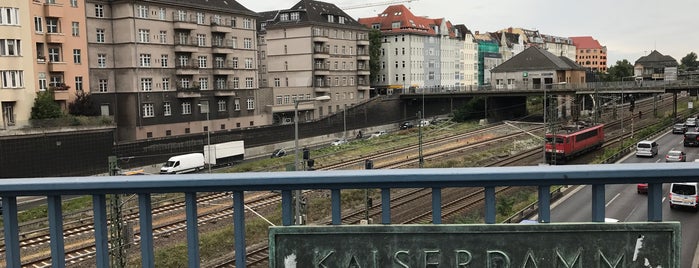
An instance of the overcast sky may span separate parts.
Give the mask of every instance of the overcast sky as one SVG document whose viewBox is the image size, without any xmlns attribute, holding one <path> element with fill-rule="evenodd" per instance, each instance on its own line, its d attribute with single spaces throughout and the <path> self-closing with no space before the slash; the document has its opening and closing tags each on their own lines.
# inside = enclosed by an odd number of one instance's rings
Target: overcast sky
<svg viewBox="0 0 699 268">
<path fill-rule="evenodd" d="M 489 1 L 451 0 L 413 0 L 403 2 L 415 15 L 433 18 L 444 18 L 455 24 L 465 24 L 471 31 L 491 32 L 510 27 L 532 29 L 538 30 L 544 34 L 566 37 L 575 36 L 591 36 L 608 48 L 608 66 L 614 65 L 617 60 L 626 59 L 633 63 L 640 57 L 656 50 L 663 54 L 673 56 L 678 62 L 689 53 L 699 51 L 699 33 L 696 26 L 699 22 L 699 2 L 695 0 L 608 0 L 571 1 L 565 0 L 535 0 L 523 1 L 511 0 Z M 252 10 L 258 12 L 291 8 L 298 0 L 238 0 L 239 3 Z M 354 18 L 373 17 L 382 12 L 389 5 L 380 5 L 344 10 Z M 395 1 L 339 0 L 327 0 L 323 2 L 335 3 L 340 8 L 370 3 L 386 3 Z"/>
</svg>

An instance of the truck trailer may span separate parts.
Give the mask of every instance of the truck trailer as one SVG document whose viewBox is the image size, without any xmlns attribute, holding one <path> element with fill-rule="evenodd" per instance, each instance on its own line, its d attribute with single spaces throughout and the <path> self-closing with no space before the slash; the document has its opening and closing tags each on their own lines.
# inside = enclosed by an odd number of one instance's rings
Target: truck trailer
<svg viewBox="0 0 699 268">
<path fill-rule="evenodd" d="M 203 151 L 206 164 L 212 166 L 225 166 L 234 164 L 243 160 L 245 152 L 244 141 L 230 141 L 232 142 L 219 143 L 217 144 L 205 145 Z"/>
</svg>

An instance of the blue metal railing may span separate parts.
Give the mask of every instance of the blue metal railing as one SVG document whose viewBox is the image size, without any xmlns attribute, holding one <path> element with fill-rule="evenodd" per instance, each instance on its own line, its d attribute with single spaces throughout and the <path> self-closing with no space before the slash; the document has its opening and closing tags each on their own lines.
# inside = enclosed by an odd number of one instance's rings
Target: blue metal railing
<svg viewBox="0 0 699 268">
<path fill-rule="evenodd" d="M 292 206 L 292 190 L 320 189 L 331 190 L 332 224 L 341 225 L 341 213 L 340 192 L 344 189 L 381 189 L 382 224 L 390 224 L 390 190 L 398 188 L 431 188 L 433 192 L 432 198 L 433 220 L 435 224 L 441 223 L 441 189 L 449 187 L 483 187 L 485 191 L 485 221 L 490 224 L 495 223 L 495 186 L 538 186 L 539 222 L 550 222 L 550 188 L 555 185 L 592 185 L 591 206 L 591 222 L 605 222 L 605 184 L 625 184 L 648 183 L 648 221 L 662 221 L 662 183 L 689 181 L 696 181 L 699 166 L 694 163 L 663 164 L 658 163 L 637 164 L 550 166 L 540 166 L 484 168 L 419 169 L 291 172 L 138 176 L 138 178 L 121 176 L 107 177 L 78 177 L 11 179 L 0 180 L 0 195 L 3 199 L 3 214 L 7 267 L 21 267 L 20 256 L 17 196 L 46 196 L 49 210 L 49 225 L 51 241 L 52 267 L 65 267 L 61 195 L 92 195 L 93 201 L 97 267 L 108 267 L 109 254 L 108 250 L 106 194 L 137 194 L 139 203 L 141 239 L 142 267 L 154 267 L 154 257 L 151 206 L 151 193 L 185 193 L 189 267 L 198 267 L 199 257 L 196 192 L 233 192 L 234 212 L 244 211 L 244 191 L 259 191 L 282 190 L 282 221 L 285 226 L 293 223 Z M 235 256 L 237 267 L 245 267 L 245 213 L 234 213 Z"/>
</svg>

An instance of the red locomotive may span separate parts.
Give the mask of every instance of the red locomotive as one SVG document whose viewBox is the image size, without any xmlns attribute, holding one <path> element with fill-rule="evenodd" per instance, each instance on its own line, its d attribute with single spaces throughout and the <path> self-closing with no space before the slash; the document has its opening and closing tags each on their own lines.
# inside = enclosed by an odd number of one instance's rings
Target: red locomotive
<svg viewBox="0 0 699 268">
<path fill-rule="evenodd" d="M 546 137 L 545 153 L 547 163 L 556 164 L 563 164 L 568 160 L 586 152 L 599 148 L 604 142 L 604 124 L 600 124 L 592 126 L 581 128 L 576 125 L 577 127 L 564 129 L 559 133 L 552 134 L 547 132 Z M 554 145 L 554 135 L 555 137 L 555 148 Z"/>
</svg>

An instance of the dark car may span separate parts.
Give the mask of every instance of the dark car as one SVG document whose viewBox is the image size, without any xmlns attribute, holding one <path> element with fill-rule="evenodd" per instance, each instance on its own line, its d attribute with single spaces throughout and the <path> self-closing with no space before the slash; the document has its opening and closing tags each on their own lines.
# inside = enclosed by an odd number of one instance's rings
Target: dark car
<svg viewBox="0 0 699 268">
<path fill-rule="evenodd" d="M 286 155 L 286 151 L 283 149 L 278 149 L 274 150 L 271 156 L 271 158 L 281 157 Z"/>
<path fill-rule="evenodd" d="M 699 146 L 699 132 L 688 132 L 684 133 L 684 138 L 683 145 L 687 147 L 692 146 Z"/>
<path fill-rule="evenodd" d="M 675 134 L 675 133 L 682 134 L 683 134 L 688 131 L 688 127 L 684 124 L 680 123 L 679 124 L 675 124 L 673 127 L 672 133 Z"/>
<path fill-rule="evenodd" d="M 415 125 L 411 122 L 409 121 L 405 121 L 407 122 L 403 122 L 400 126 L 400 129 L 403 130 L 407 129 L 415 127 L 413 126 Z"/>
<path fill-rule="evenodd" d="M 648 184 L 646 183 L 638 183 L 637 186 L 637 190 L 638 194 L 647 194 L 648 192 Z"/>
</svg>

